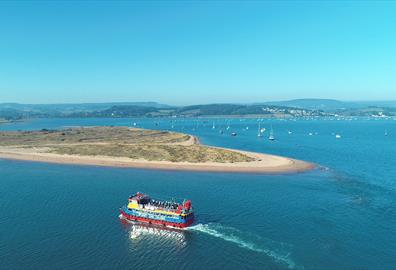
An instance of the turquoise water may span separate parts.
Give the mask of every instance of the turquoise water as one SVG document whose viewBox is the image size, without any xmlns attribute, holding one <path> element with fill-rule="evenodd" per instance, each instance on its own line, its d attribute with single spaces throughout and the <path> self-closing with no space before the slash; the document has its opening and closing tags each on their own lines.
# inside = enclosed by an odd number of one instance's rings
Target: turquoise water
<svg viewBox="0 0 396 270">
<path fill-rule="evenodd" d="M 272 143 L 265 138 L 257 138 L 257 119 L 242 120 L 210 119 L 188 120 L 152 119 L 41 119 L 0 126 L 0 130 L 22 130 L 84 125 L 130 125 L 134 122 L 145 128 L 170 129 L 195 134 L 206 144 L 285 155 L 321 164 L 313 171 L 297 174 L 271 175 L 164 171 L 52 164 L 5 160 L 0 160 L 0 269 L 227 269 L 396 269 L 396 120 L 299 120 L 295 121 L 263 120 L 262 127 L 269 129 L 272 124 L 277 140 Z M 196 224 L 187 231 L 162 230 L 122 223 L 118 218 L 118 209 L 134 191 L 142 191 L 161 198 L 171 197 L 191 199 L 196 211 Z M 228 135 L 233 131 L 239 133 L 235 138 Z M 335 133 L 341 134 L 341 139 L 335 139 Z M 218 132 L 223 128 L 224 134 Z"/>
</svg>

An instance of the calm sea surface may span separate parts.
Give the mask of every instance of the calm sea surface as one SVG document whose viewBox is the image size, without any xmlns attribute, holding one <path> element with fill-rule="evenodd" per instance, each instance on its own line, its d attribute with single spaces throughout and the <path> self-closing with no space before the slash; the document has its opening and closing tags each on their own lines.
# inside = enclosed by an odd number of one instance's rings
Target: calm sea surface
<svg viewBox="0 0 396 270">
<path fill-rule="evenodd" d="M 259 123 L 267 129 L 264 138 L 257 138 L 258 119 L 241 120 L 237 119 L 191 119 L 187 120 L 155 119 L 41 119 L 0 126 L 0 130 L 26 130 L 87 125 L 131 125 L 135 122 L 139 127 L 180 131 L 197 135 L 206 144 L 290 156 L 322 165 L 317 169 L 306 173 L 283 175 L 273 175 L 163 171 L 88 166 L 62 165 L 5 160 L 0 160 L 0 269 L 392 269 L 396 269 L 396 120 L 299 120 L 295 121 L 265 120 Z M 118 219 L 118 208 L 125 203 L 128 196 L 137 191 L 145 192 L 157 198 L 190 198 L 196 211 L 196 223 L 191 229 L 182 232 L 125 224 Z M 277 140 L 271 143 L 267 138 L 271 123 Z M 238 136 L 230 137 L 229 132 L 237 132 Z M 336 133 L 342 135 L 341 139 L 334 138 Z M 218 133 L 221 128 L 225 134 Z"/>
</svg>

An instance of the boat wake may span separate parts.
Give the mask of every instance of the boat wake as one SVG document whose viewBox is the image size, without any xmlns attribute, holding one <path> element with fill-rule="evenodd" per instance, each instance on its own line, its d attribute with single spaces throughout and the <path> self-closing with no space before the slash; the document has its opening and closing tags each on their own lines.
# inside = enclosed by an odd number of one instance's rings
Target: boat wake
<svg viewBox="0 0 396 270">
<path fill-rule="evenodd" d="M 158 240 L 159 239 L 166 242 L 175 242 L 182 246 L 186 245 L 185 234 L 180 230 L 171 229 L 141 224 L 135 224 L 131 223 L 129 231 L 129 237 L 132 241 L 147 240 L 149 237 L 152 241 L 154 239 Z"/>
<path fill-rule="evenodd" d="M 210 235 L 214 237 L 219 238 L 225 241 L 233 243 L 237 245 L 242 248 L 250 250 L 256 252 L 263 253 L 270 257 L 279 263 L 283 264 L 290 269 L 295 269 L 296 265 L 290 257 L 291 251 L 291 245 L 284 243 L 276 242 L 270 239 L 268 239 L 241 231 L 235 228 L 223 226 L 219 224 L 210 223 L 208 224 L 199 224 L 189 227 L 188 226 L 188 230 L 196 231 Z"/>
</svg>

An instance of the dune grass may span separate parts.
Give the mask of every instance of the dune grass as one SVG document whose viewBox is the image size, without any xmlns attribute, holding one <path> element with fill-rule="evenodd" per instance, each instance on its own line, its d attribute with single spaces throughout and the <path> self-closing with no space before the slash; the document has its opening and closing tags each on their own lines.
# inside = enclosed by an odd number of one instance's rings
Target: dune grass
<svg viewBox="0 0 396 270">
<path fill-rule="evenodd" d="M 228 150 L 214 148 L 198 145 L 185 146 L 183 145 L 167 145 L 151 144 L 133 145 L 110 144 L 101 146 L 93 145 L 65 146 L 55 146 L 50 150 L 52 153 L 74 155 L 93 156 L 103 156 L 126 157 L 134 159 L 142 159 L 152 161 L 190 162 L 194 163 L 209 162 L 227 163 L 252 161 L 253 159 L 243 154 Z"/>
<path fill-rule="evenodd" d="M 140 129 L 124 127 L 92 127 L 88 128 L 71 128 L 60 130 L 23 131 L 9 132 L 0 132 L 0 146 L 7 146 L 29 148 L 41 148 L 50 153 L 87 156 L 98 156 L 121 157 L 153 161 L 189 162 L 194 163 L 212 162 L 223 163 L 246 162 L 253 161 L 253 158 L 239 152 L 196 144 L 190 141 L 191 136 L 186 134 L 172 132 Z"/>
<path fill-rule="evenodd" d="M 49 130 L 45 129 L 38 131 L 20 131 L 0 132 L 0 145 L 6 146 L 15 145 L 30 145 L 34 146 L 54 144 L 99 143 L 137 144 L 148 143 L 153 144 L 176 143 L 187 141 L 190 137 L 189 135 L 171 132 L 130 128 L 126 127 L 87 127 L 85 128 L 70 128 L 62 130 Z"/>
</svg>

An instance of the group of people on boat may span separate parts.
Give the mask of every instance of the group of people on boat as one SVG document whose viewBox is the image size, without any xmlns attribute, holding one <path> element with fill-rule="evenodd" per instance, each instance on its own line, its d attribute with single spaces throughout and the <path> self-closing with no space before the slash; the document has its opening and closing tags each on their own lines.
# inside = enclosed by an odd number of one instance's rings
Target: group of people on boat
<svg viewBox="0 0 396 270">
<path fill-rule="evenodd" d="M 147 195 L 138 192 L 138 193 L 129 197 L 129 201 L 136 201 L 139 205 L 140 208 L 146 208 L 152 210 L 154 210 L 160 208 L 165 209 L 169 211 L 174 211 L 182 209 L 182 205 L 172 201 L 161 201 L 152 199 Z"/>
<path fill-rule="evenodd" d="M 152 200 L 147 204 L 157 207 L 161 207 L 163 208 L 175 210 L 178 209 L 179 205 L 178 203 L 174 202 L 164 201 Z"/>
</svg>

